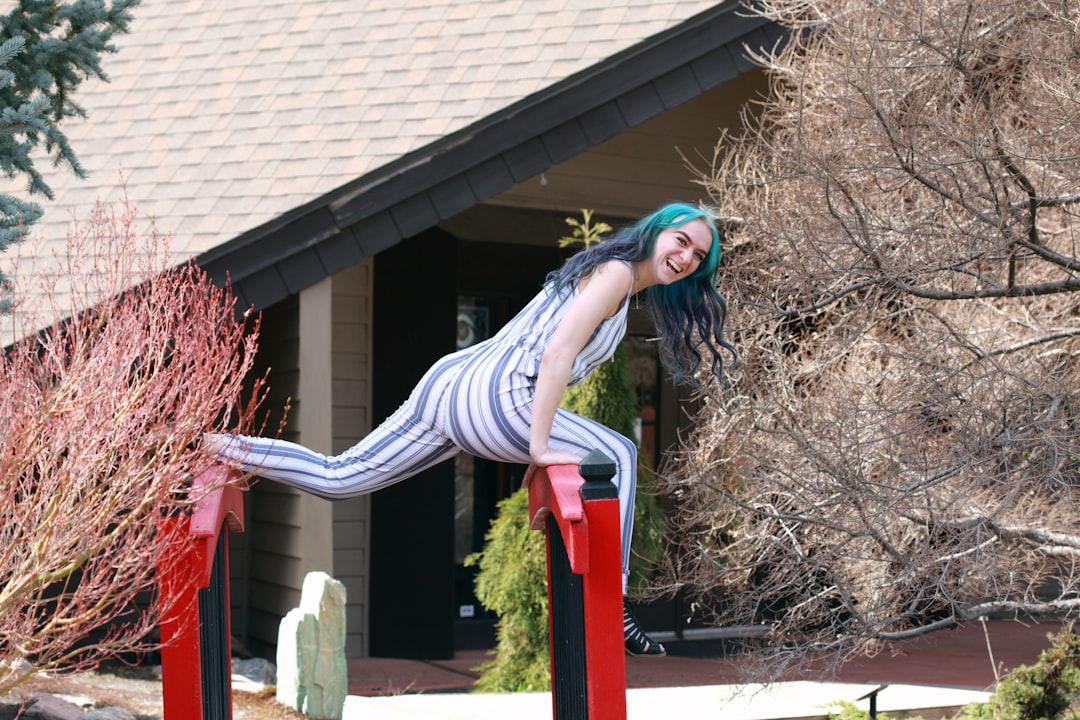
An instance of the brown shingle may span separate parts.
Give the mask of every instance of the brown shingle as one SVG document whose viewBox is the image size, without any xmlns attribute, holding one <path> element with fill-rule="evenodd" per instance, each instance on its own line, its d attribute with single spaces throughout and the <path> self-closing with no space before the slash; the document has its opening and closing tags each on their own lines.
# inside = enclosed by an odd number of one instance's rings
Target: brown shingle
<svg viewBox="0 0 1080 720">
<path fill-rule="evenodd" d="M 152 0 L 136 9 L 130 34 L 117 39 L 118 53 L 102 60 L 113 82 L 88 81 L 76 94 L 90 116 L 65 123 L 65 131 L 90 177 L 84 181 L 39 162 L 56 194 L 35 232 L 63 240 L 71 206 L 90 207 L 97 198 L 114 196 L 120 167 L 127 178 L 128 194 L 143 214 L 156 216 L 160 229 L 175 231 L 174 249 L 183 256 L 202 253 L 394 160 L 473 123 L 716 5 L 713 1 L 641 2 L 634 0 L 486 0 L 480 1 L 322 0 L 298 3 L 293 0 L 193 0 L 186 2 Z M 224 189 L 243 202 L 219 202 Z M 22 195 L 22 180 L 3 190 Z M 213 208 L 213 215 L 199 215 L 193 208 Z M 259 178 L 258 193 L 244 190 Z"/>
</svg>

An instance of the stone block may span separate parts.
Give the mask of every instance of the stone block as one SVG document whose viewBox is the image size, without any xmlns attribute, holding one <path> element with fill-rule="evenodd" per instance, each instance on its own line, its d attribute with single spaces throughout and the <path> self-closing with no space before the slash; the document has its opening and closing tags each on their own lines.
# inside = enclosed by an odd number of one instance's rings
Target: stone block
<svg viewBox="0 0 1080 720">
<path fill-rule="evenodd" d="M 82 716 L 80 720 L 138 720 L 137 716 L 131 712 L 123 708 L 113 706 L 109 706 L 89 711 Z"/>
<path fill-rule="evenodd" d="M 322 572 L 311 572 L 304 578 L 300 606 L 292 610 L 283 618 L 279 630 L 277 661 L 277 700 L 316 720 L 341 720 L 347 691 L 347 670 L 345 654 L 346 619 L 345 610 L 346 591 L 343 584 Z"/>
<path fill-rule="evenodd" d="M 36 720 L 79 720 L 83 715 L 82 708 L 71 702 L 50 693 L 38 692 L 33 694 L 21 717 Z"/>
</svg>

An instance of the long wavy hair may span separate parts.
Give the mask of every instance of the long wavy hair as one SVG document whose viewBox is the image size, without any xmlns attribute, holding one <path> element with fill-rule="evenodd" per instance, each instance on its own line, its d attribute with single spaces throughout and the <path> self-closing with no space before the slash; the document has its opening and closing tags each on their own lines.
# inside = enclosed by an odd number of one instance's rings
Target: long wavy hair
<svg viewBox="0 0 1080 720">
<path fill-rule="evenodd" d="M 725 351 L 730 353 L 734 363 L 735 349 L 722 337 L 727 313 L 726 304 L 714 285 L 721 254 L 717 225 L 714 217 L 707 210 L 685 203 L 670 203 L 618 231 L 613 237 L 574 254 L 562 267 L 548 274 L 547 281 L 560 291 L 572 290 L 579 280 L 609 260 L 637 262 L 648 258 L 654 250 L 659 233 L 666 229 L 680 226 L 697 219 L 703 220 L 711 231 L 712 241 L 708 253 L 691 275 L 668 285 L 654 285 L 643 291 L 648 309 L 658 331 L 661 362 L 674 381 L 694 385 L 698 384 L 696 376 L 704 363 L 715 376 L 723 376 Z"/>
</svg>

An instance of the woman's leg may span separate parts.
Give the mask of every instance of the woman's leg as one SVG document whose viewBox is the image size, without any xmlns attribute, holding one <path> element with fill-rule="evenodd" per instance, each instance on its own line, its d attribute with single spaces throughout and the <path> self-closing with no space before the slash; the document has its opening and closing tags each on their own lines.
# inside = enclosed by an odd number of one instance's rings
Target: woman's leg
<svg viewBox="0 0 1080 720">
<path fill-rule="evenodd" d="M 331 500 L 345 499 L 372 492 L 412 476 L 459 453 L 460 449 L 439 429 L 437 419 L 447 383 L 457 363 L 455 356 L 448 356 L 429 370 L 405 403 L 379 426 L 358 443 L 340 455 L 326 456 L 295 443 L 267 438 L 207 434 L 203 442 L 225 462 L 264 478 L 275 480 Z"/>
<path fill-rule="evenodd" d="M 637 455 L 636 445 L 625 437 L 601 424 L 567 411 L 558 410 L 553 426 L 550 447 L 585 453 L 596 448 L 615 460 L 616 474 L 612 479 L 617 488 L 620 506 L 621 520 L 620 524 L 621 538 L 624 604 L 623 609 L 624 643 L 627 652 L 634 655 L 658 656 L 666 653 L 662 645 L 650 639 L 640 628 L 627 598 L 629 574 L 629 563 L 633 530 Z"/>
<path fill-rule="evenodd" d="M 456 444 L 470 454 L 503 462 L 530 463 L 529 444 L 531 420 L 533 381 L 516 370 L 529 364 L 520 350 L 491 345 L 471 357 L 468 367 L 454 379 L 448 397 L 445 425 L 447 432 Z M 600 423 L 559 408 L 554 419 L 549 442 L 550 448 L 573 452 L 583 457 L 593 450 L 601 450 L 615 462 L 617 470 L 613 481 L 619 491 L 623 581 L 626 590 L 633 523 L 637 452 L 633 442 Z"/>
<path fill-rule="evenodd" d="M 430 433 L 418 432 L 416 425 L 400 422 L 393 416 L 359 443 L 340 455 L 326 456 L 292 442 L 257 437 L 222 435 L 207 435 L 204 440 L 221 459 L 243 471 L 286 484 L 330 500 L 342 500 L 372 492 L 412 476 L 459 453 L 459 449 L 448 440 Z"/>
<path fill-rule="evenodd" d="M 636 489 L 637 451 L 635 444 L 629 439 L 599 423 L 571 412 L 559 409 L 552 427 L 550 446 L 554 449 L 564 449 L 584 455 L 593 450 L 599 450 L 615 461 L 616 473 L 612 480 L 617 489 L 620 506 L 620 527 L 622 556 L 623 594 L 627 593 L 629 574 L 629 565 L 634 518 L 634 501 Z"/>
<path fill-rule="evenodd" d="M 458 375 L 448 395 L 444 425 L 455 444 L 471 454 L 503 462 L 530 463 L 529 442 L 533 384 L 529 378 L 518 373 L 516 368 L 527 366 L 523 358 L 504 348 L 494 347 L 475 355 L 468 370 Z M 624 597 L 627 591 L 636 486 L 637 449 L 633 442 L 602 424 L 559 408 L 554 419 L 549 444 L 551 448 L 573 452 L 583 457 L 593 450 L 601 450 L 616 463 L 616 475 L 612 479 L 616 487 L 620 505 L 621 557 Z M 628 605 L 624 605 L 624 639 L 628 653 L 643 655 L 662 655 L 664 649 L 641 632 Z"/>
</svg>

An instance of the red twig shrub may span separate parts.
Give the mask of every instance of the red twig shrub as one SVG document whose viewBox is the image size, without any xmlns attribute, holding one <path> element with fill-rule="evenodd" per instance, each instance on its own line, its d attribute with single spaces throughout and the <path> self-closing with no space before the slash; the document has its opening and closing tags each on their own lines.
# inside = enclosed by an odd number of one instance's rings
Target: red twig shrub
<svg viewBox="0 0 1080 720">
<path fill-rule="evenodd" d="M 83 669 L 107 657 L 150 650 L 155 626 L 167 610 L 154 591 L 156 562 L 185 538 L 172 537 L 157 519 L 192 502 L 187 485 L 212 459 L 197 448 L 202 431 L 251 432 L 264 389 L 261 380 L 245 385 L 257 347 L 258 318 L 236 316 L 231 289 L 218 287 L 192 262 L 175 267 L 162 236 L 140 237 L 133 209 L 125 203 L 120 209 L 100 203 L 86 221 L 74 223 L 57 271 L 16 278 L 16 300 L 38 297 L 51 325 L 14 343 L 0 355 L 0 695 L 41 669 Z"/>
</svg>

